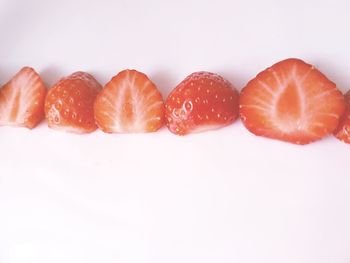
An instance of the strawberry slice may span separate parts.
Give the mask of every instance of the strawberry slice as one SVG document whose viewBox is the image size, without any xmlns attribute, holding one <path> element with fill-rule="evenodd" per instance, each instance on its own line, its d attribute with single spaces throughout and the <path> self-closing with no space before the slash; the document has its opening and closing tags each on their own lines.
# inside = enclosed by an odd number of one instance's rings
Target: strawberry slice
<svg viewBox="0 0 350 263">
<path fill-rule="evenodd" d="M 339 124 L 339 125 L 335 131 L 334 134 L 338 139 L 346 143 L 350 144 L 350 90 L 346 93 L 345 97 L 346 103 L 346 108 L 345 112 L 341 118 Z"/>
<path fill-rule="evenodd" d="M 111 79 L 97 97 L 94 106 L 95 119 L 99 128 L 108 133 L 134 133 L 153 132 L 159 129 L 164 123 L 164 105 L 162 97 L 155 84 L 151 82 L 149 78 L 144 74 L 135 70 L 123 70 Z"/>
<path fill-rule="evenodd" d="M 44 117 L 44 102 L 47 89 L 40 77 L 33 68 L 28 67 L 24 67 L 6 84 L 0 89 L 0 125 L 16 126 L 29 128 L 30 129 L 34 128 Z"/>
<path fill-rule="evenodd" d="M 183 135 L 198 132 L 217 129 L 230 124 L 238 118 L 238 99 L 239 95 L 237 91 L 227 80 L 216 74 L 208 72 L 195 72 L 186 77 L 170 94 L 166 101 L 166 117 L 167 125 L 170 131 L 178 135 Z"/>
<path fill-rule="evenodd" d="M 45 102 L 45 114 L 48 121 L 48 126 L 51 128 L 76 133 L 88 133 L 97 129 L 94 119 L 93 110 L 93 104 L 96 97 L 102 87 L 93 76 L 85 72 L 76 72 L 62 79 L 49 90 Z"/>
<path fill-rule="evenodd" d="M 240 115 L 243 122 L 247 129 L 255 135 L 267 137 L 284 141 L 296 144 L 307 144 L 320 139 L 328 135 L 334 131 L 344 110 L 344 99 L 342 93 L 337 89 L 335 84 L 314 67 L 298 59 L 288 59 L 277 63 L 260 73 L 243 88 L 240 98 Z"/>
</svg>

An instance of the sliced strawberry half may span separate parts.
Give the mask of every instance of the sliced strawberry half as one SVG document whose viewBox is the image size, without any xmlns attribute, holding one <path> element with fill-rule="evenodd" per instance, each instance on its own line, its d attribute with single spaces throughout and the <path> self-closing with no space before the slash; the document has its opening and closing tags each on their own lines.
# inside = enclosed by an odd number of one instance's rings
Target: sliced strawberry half
<svg viewBox="0 0 350 263">
<path fill-rule="evenodd" d="M 320 139 L 328 135 L 334 131 L 344 110 L 344 98 L 341 92 L 337 89 L 335 84 L 313 66 L 306 63 L 299 59 L 288 59 L 277 63 L 260 73 L 243 88 L 240 98 L 240 115 L 243 122 L 247 129 L 256 135 L 262 136 L 298 144 L 307 144 Z"/>
<path fill-rule="evenodd" d="M 111 79 L 97 97 L 94 106 L 95 120 L 100 129 L 108 133 L 134 133 L 153 132 L 159 129 L 164 123 L 164 105 L 162 97 L 155 84 L 144 74 L 135 70 L 123 70 Z"/>
<path fill-rule="evenodd" d="M 185 135 L 191 133 L 200 132 L 210 130 L 217 129 L 230 124 L 238 118 L 238 92 L 227 80 L 216 74 L 208 72 L 195 72 L 186 77 L 171 93 L 166 100 L 166 117 L 167 125 L 170 131 L 178 135 Z"/>
<path fill-rule="evenodd" d="M 85 72 L 76 72 L 62 79 L 49 90 L 45 102 L 45 114 L 50 128 L 77 133 L 88 133 L 97 129 L 94 119 L 93 110 L 93 104 L 96 97 L 102 87 L 93 76 Z"/>
<path fill-rule="evenodd" d="M 346 143 L 350 144 L 350 90 L 346 93 L 345 97 L 346 103 L 346 109 L 340 120 L 339 124 L 337 128 L 334 133 L 335 136 L 340 140 Z"/>
<path fill-rule="evenodd" d="M 24 67 L 6 84 L 0 89 L 0 125 L 17 126 L 30 128 L 34 128 L 44 117 L 44 102 L 47 89 L 40 77 L 33 68 L 28 67 Z"/>
</svg>

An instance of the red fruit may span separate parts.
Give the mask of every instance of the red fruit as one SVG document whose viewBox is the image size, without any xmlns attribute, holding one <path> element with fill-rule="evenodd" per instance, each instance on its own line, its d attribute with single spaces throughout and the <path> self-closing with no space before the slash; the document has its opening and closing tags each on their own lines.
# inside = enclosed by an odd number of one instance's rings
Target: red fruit
<svg viewBox="0 0 350 263">
<path fill-rule="evenodd" d="M 342 141 L 346 143 L 350 144 L 350 90 L 346 93 L 345 97 L 346 103 L 346 109 L 340 120 L 339 125 L 335 131 L 334 133 L 337 138 Z"/>
<path fill-rule="evenodd" d="M 243 122 L 247 129 L 256 135 L 262 136 L 298 144 L 306 144 L 321 139 L 334 131 L 344 110 L 344 99 L 342 93 L 337 89 L 335 84 L 314 67 L 298 59 L 287 59 L 276 64 L 260 73 L 243 88 L 240 98 L 240 115 Z"/>
<path fill-rule="evenodd" d="M 153 132 L 159 129 L 164 123 L 164 105 L 162 97 L 155 84 L 151 82 L 149 78 L 144 74 L 135 70 L 123 70 L 111 79 L 97 97 L 94 106 L 95 119 L 97 124 L 104 132 L 113 133 L 132 133 Z"/>
<path fill-rule="evenodd" d="M 30 129 L 35 127 L 44 117 L 44 103 L 46 92 L 45 86 L 39 75 L 35 71 L 35 70 L 29 67 L 24 67 L 6 84 L 0 89 L 0 125 L 4 125 L 26 127 Z"/>
<path fill-rule="evenodd" d="M 93 112 L 93 104 L 96 97 L 102 87 L 96 80 L 94 77 L 87 73 L 83 72 L 76 72 L 69 76 L 62 79 L 49 90 L 45 102 L 45 114 L 48 121 L 48 126 L 51 128 L 77 133 L 88 133 L 97 129 L 94 119 Z"/>
<path fill-rule="evenodd" d="M 166 101 L 166 115 L 167 125 L 170 131 L 178 135 L 185 135 L 191 133 L 216 129 L 232 123 L 238 116 L 238 92 L 227 80 L 216 74 L 208 72 L 195 72 L 185 78 L 170 94 Z"/>
</svg>

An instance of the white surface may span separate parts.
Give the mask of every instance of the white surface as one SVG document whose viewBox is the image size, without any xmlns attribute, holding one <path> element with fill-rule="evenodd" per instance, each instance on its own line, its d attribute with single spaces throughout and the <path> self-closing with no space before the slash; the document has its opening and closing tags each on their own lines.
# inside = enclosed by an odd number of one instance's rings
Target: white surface
<svg viewBox="0 0 350 263">
<path fill-rule="evenodd" d="M 303 147 L 256 137 L 247 132 L 239 121 L 231 126 L 222 130 L 184 137 L 174 136 L 165 129 L 153 134 L 137 135 L 109 135 L 99 132 L 84 136 L 57 132 L 48 129 L 45 124 L 31 130 L 0 127 L 0 263 L 92 262 L 147 263 L 231 262 L 250 263 L 350 263 L 350 146 L 331 138 Z M 24 65 L 30 65 L 40 72 L 49 86 L 59 78 L 78 70 L 90 71 L 103 84 L 119 71 L 129 67 L 144 71 L 158 84 L 164 96 L 189 73 L 200 69 L 220 73 L 240 89 L 251 78 L 262 69 L 283 58 L 298 57 L 316 65 L 345 91 L 350 85 L 349 1 L 211 1 L 99 1 L 28 1 L 0 0 L 0 82 L 4 83 Z"/>
</svg>

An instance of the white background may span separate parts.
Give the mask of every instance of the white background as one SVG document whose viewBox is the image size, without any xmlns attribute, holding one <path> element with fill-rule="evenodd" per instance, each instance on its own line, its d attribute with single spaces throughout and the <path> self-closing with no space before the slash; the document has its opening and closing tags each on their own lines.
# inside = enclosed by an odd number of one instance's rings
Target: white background
<svg viewBox="0 0 350 263">
<path fill-rule="evenodd" d="M 137 135 L 108 135 L 98 131 L 89 135 L 75 135 L 49 130 L 44 123 L 32 131 L 20 128 L 0 127 L 0 263 L 88 263 L 92 262 L 145 263 L 233 262 L 248 263 L 350 263 L 350 146 L 331 137 L 307 146 L 298 146 L 253 136 L 238 121 L 229 127 L 216 131 L 182 137 L 174 136 L 164 128 L 157 133 Z M 24 65 L 33 66 L 50 87 L 61 77 L 78 70 L 90 71 L 103 84 L 123 68 L 134 68 L 143 71 L 157 84 L 165 98 L 176 84 L 193 71 L 204 70 L 216 72 L 228 79 L 239 89 L 261 70 L 284 58 L 298 57 L 314 64 L 345 91 L 350 87 L 350 5 L 348 1 L 276 1 L 231 0 L 203 1 L 120 0 L 116 1 L 40 1 L 0 0 L 0 83 L 4 83 Z"/>
</svg>

